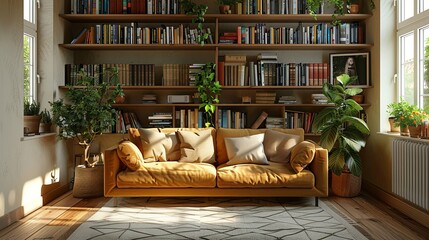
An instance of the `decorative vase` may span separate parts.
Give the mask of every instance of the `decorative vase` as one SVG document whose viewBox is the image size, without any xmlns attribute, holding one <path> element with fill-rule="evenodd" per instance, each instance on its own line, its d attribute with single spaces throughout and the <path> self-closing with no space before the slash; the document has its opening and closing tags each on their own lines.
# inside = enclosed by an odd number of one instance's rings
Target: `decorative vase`
<svg viewBox="0 0 429 240">
<path fill-rule="evenodd" d="M 332 184 L 331 189 L 334 194 L 341 197 L 354 197 L 359 195 L 361 190 L 361 177 L 356 176 L 349 172 L 342 172 L 341 175 L 332 174 Z"/>
<path fill-rule="evenodd" d="M 230 10 L 230 6 L 228 5 L 219 5 L 219 12 L 222 14 L 228 14 Z"/>
<path fill-rule="evenodd" d="M 39 115 L 35 115 L 37 116 L 24 116 L 24 135 L 31 134 L 39 134 L 39 127 L 41 119 L 41 116 Z"/>
<path fill-rule="evenodd" d="M 422 134 L 421 133 L 421 125 L 417 126 L 411 126 L 407 127 L 409 128 L 409 133 L 410 137 L 416 138 L 420 138 Z"/>
<path fill-rule="evenodd" d="M 410 134 L 408 126 L 404 127 L 401 126 L 400 129 L 400 135 L 403 136 L 410 136 Z"/>
<path fill-rule="evenodd" d="M 392 116 L 390 119 L 389 117 L 390 131 L 391 132 L 400 132 L 400 128 L 399 126 L 397 127 L 395 126 L 395 122 L 394 122 L 395 120 Z"/>
</svg>

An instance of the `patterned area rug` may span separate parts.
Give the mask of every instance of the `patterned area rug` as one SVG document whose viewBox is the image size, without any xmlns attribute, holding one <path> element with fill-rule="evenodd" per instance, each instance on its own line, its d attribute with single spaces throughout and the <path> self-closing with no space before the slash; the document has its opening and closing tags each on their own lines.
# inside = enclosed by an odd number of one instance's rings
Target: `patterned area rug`
<svg viewBox="0 0 429 240">
<path fill-rule="evenodd" d="M 253 239 L 257 240 L 270 239 L 367 239 L 357 229 L 352 226 L 353 221 L 340 216 L 323 202 L 319 200 L 319 207 L 314 207 L 314 198 L 120 198 L 118 207 L 113 207 L 113 200 L 111 200 L 88 220 L 79 227 L 68 239 L 74 240 L 91 239 L 141 239 Z"/>
</svg>

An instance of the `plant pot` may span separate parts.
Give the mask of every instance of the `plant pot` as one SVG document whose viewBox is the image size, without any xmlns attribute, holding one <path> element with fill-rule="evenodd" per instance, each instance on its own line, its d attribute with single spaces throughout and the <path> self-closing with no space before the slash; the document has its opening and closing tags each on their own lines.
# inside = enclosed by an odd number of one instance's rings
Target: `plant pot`
<svg viewBox="0 0 429 240">
<path fill-rule="evenodd" d="M 404 127 L 401 126 L 400 129 L 400 135 L 403 136 L 410 136 L 410 134 L 408 126 Z"/>
<path fill-rule="evenodd" d="M 124 103 L 125 101 L 125 96 L 117 96 L 115 99 L 115 103 L 120 104 Z"/>
<path fill-rule="evenodd" d="M 355 95 L 350 97 L 352 98 L 352 99 L 356 101 L 356 103 L 361 104 L 364 102 L 364 96 L 362 95 Z"/>
<path fill-rule="evenodd" d="M 349 8 L 349 10 L 350 14 L 358 14 L 359 12 L 359 4 L 351 4 Z"/>
<path fill-rule="evenodd" d="M 228 5 L 219 5 L 219 12 L 222 14 L 228 14 L 230 10 L 230 6 Z"/>
<path fill-rule="evenodd" d="M 75 173 L 73 189 L 73 196 L 77 198 L 82 198 L 99 197 L 104 195 L 103 187 L 104 179 L 104 165 L 97 165 L 91 168 L 86 168 L 82 166 L 84 165 L 80 165 L 75 168 Z"/>
<path fill-rule="evenodd" d="M 400 128 L 398 125 L 396 128 L 395 124 L 394 120 L 395 120 L 392 116 L 390 119 L 389 117 L 390 131 L 391 132 L 400 132 Z"/>
<path fill-rule="evenodd" d="M 340 175 L 332 174 L 332 184 L 331 189 L 334 194 L 341 197 L 354 197 L 359 195 L 361 190 L 361 177 L 354 176 L 352 173 L 346 172 L 342 172 L 342 174 Z"/>
<path fill-rule="evenodd" d="M 38 115 L 36 116 L 24 116 L 24 134 L 39 134 L 39 128 L 41 117 L 42 116 Z"/>
<path fill-rule="evenodd" d="M 415 138 L 420 138 L 422 135 L 422 129 L 421 125 L 417 126 L 411 126 L 407 127 L 409 128 L 409 133 L 410 137 Z"/>
<path fill-rule="evenodd" d="M 42 133 L 47 133 L 51 132 L 51 128 L 52 124 L 50 123 L 40 123 L 39 128 L 39 132 Z"/>
</svg>

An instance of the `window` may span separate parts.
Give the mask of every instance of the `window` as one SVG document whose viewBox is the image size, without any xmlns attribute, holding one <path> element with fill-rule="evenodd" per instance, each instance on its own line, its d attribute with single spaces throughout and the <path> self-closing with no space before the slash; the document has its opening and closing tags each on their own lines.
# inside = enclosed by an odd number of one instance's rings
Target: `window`
<svg viewBox="0 0 429 240">
<path fill-rule="evenodd" d="M 37 7 L 36 0 L 24 0 L 24 34 L 23 38 L 24 66 L 24 101 L 37 101 L 37 39 L 36 5 Z"/>
<path fill-rule="evenodd" d="M 408 102 L 417 105 L 429 113 L 429 10 L 429 0 L 400 0 L 398 8 L 398 19 L 397 30 L 398 42 L 399 96 Z"/>
</svg>

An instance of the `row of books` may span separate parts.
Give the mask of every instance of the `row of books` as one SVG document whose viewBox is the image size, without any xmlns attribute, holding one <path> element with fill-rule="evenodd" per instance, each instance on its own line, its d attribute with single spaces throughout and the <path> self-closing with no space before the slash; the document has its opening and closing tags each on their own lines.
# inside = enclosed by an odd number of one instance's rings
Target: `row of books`
<svg viewBox="0 0 429 240">
<path fill-rule="evenodd" d="M 320 86 L 329 81 L 329 68 L 327 63 L 281 63 L 265 62 L 261 60 L 256 62 L 250 60 L 247 64 L 239 63 L 232 64 L 234 63 L 219 62 L 218 67 L 218 78 L 221 85 L 226 86 Z"/>
<path fill-rule="evenodd" d="M 234 128 L 236 129 L 245 128 L 247 123 L 247 115 L 245 112 L 235 111 L 228 109 L 219 109 L 218 112 L 218 126 L 222 128 Z"/>
<path fill-rule="evenodd" d="M 204 126 L 204 121 L 203 112 L 200 112 L 198 108 L 194 108 L 196 109 L 181 109 L 176 111 L 175 122 L 176 120 L 176 127 L 185 128 L 203 128 Z"/>
<path fill-rule="evenodd" d="M 284 26 L 278 27 L 269 27 L 264 23 L 259 23 L 254 26 L 237 26 L 236 31 L 234 32 L 224 32 L 220 34 L 219 41 L 220 44 L 355 44 L 364 42 L 363 33 L 363 24 L 355 22 L 353 23 L 343 23 L 336 26 L 332 26 L 327 23 L 323 23 L 305 26 L 300 22 L 297 27 Z"/>
<path fill-rule="evenodd" d="M 156 112 L 149 116 L 148 115 L 149 125 L 148 127 L 160 128 L 173 127 L 173 116 L 171 112 Z"/>
<path fill-rule="evenodd" d="M 163 64 L 163 71 L 162 86 L 195 86 L 196 77 L 201 70 L 204 64 Z"/>
<path fill-rule="evenodd" d="M 121 110 L 117 110 L 116 113 L 116 119 L 114 129 L 112 129 L 113 134 L 114 133 L 125 133 L 127 132 L 129 128 L 141 128 L 142 126 L 135 113 L 133 112 L 125 112 Z"/>
<path fill-rule="evenodd" d="M 132 23 L 128 24 L 98 24 L 82 29 L 76 37 L 71 42 L 71 44 L 193 44 L 197 43 L 197 38 L 198 34 L 196 28 L 192 28 L 188 25 L 180 24 L 177 26 L 145 27 L 139 26 L 139 23 Z M 203 34 L 207 33 L 208 35 L 207 43 L 213 44 L 213 39 L 210 28 L 203 29 Z"/>
<path fill-rule="evenodd" d="M 305 0 L 243 0 L 242 3 L 238 3 L 236 7 L 238 14 L 308 14 L 307 5 Z M 319 9 L 316 13 L 323 13 L 324 9 L 324 3 Z"/>
<path fill-rule="evenodd" d="M 81 73 L 86 74 L 94 79 L 94 85 L 97 85 L 102 82 L 107 80 L 103 77 L 103 73 L 107 69 L 117 69 L 118 73 L 118 78 L 120 84 L 126 86 L 155 86 L 155 64 L 65 64 L 65 85 L 78 85 L 79 78 Z"/>
<path fill-rule="evenodd" d="M 285 124 L 284 128 L 303 128 L 305 133 L 310 133 L 311 131 L 312 124 L 317 113 L 313 112 L 309 112 L 291 111 L 285 111 Z"/>
<path fill-rule="evenodd" d="M 179 14 L 181 10 L 181 0 L 71 0 L 70 10 L 71 14 Z"/>
</svg>

